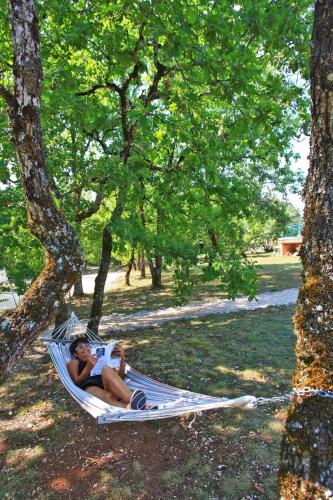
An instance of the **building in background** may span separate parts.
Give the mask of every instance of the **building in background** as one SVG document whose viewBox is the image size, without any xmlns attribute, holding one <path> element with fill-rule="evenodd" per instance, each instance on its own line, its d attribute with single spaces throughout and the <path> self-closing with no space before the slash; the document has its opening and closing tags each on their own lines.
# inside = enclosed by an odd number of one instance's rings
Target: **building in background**
<svg viewBox="0 0 333 500">
<path fill-rule="evenodd" d="M 278 251 L 280 256 L 289 255 L 299 255 L 299 251 L 302 243 L 302 237 L 301 233 L 302 229 L 302 224 L 291 224 L 293 225 L 288 225 L 287 229 L 283 235 L 278 239 Z"/>
</svg>

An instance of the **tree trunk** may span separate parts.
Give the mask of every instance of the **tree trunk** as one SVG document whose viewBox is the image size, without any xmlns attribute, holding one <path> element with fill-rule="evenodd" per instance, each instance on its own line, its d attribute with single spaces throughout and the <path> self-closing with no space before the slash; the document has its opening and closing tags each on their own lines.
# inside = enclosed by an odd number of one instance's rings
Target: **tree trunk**
<svg viewBox="0 0 333 500">
<path fill-rule="evenodd" d="M 101 316 L 104 297 L 104 292 L 105 284 L 107 277 L 109 269 L 111 259 L 112 245 L 112 237 L 108 224 L 103 230 L 102 255 L 98 273 L 95 279 L 95 283 L 92 306 L 91 309 L 90 318 L 88 324 L 88 328 L 97 334 L 99 326 Z"/>
<path fill-rule="evenodd" d="M 93 297 L 93 301 L 88 324 L 88 328 L 97 334 L 101 317 L 104 297 L 104 289 L 111 260 L 112 246 L 112 239 L 111 230 L 112 226 L 121 216 L 124 211 L 127 191 L 125 186 L 119 196 L 115 207 L 108 223 L 104 228 L 103 232 L 102 255 L 98 273 L 96 277 Z"/>
<path fill-rule="evenodd" d="M 219 248 L 218 247 L 218 239 L 216 234 L 213 229 L 209 228 L 208 230 L 208 234 L 211 241 L 212 246 L 215 251 L 218 252 Z"/>
<path fill-rule="evenodd" d="M 133 246 L 132 248 L 130 260 L 127 266 L 127 269 L 125 275 L 125 284 L 128 286 L 130 286 L 130 275 L 132 268 L 134 264 L 134 257 L 135 247 Z"/>
<path fill-rule="evenodd" d="M 155 258 L 155 266 L 151 259 L 148 259 L 148 263 L 151 274 L 152 280 L 152 287 L 155 288 L 162 288 L 161 274 L 162 272 L 162 256 L 158 254 Z"/>
<path fill-rule="evenodd" d="M 299 295 L 294 319 L 297 337 L 296 352 L 297 361 L 293 384 L 297 388 L 307 387 L 332 390 L 333 384 L 333 190 L 333 0 L 317 0 L 315 6 L 311 67 L 312 124 L 310 167 L 304 190 L 305 206 L 305 216 L 301 257 L 304 269 L 302 286 Z M 333 494 L 333 408 L 332 399 L 316 396 L 298 397 L 289 410 L 282 445 L 281 454 L 280 483 L 281 497 L 287 499 L 330 498 Z"/>
<path fill-rule="evenodd" d="M 70 304 L 66 301 L 64 297 L 63 297 L 59 304 L 55 314 L 55 329 L 61 325 L 70 318 L 71 312 L 71 308 Z"/>
<path fill-rule="evenodd" d="M 208 231 L 208 235 L 211 241 L 212 246 L 213 250 L 217 253 L 219 252 L 218 241 L 217 235 L 216 234 L 213 229 L 209 228 Z M 208 264 L 209 268 L 212 268 L 214 260 L 212 255 L 210 255 L 208 260 Z M 207 197 L 207 201 L 208 203 L 208 199 Z"/>
<path fill-rule="evenodd" d="M 74 285 L 74 289 L 73 294 L 74 297 L 83 297 L 84 295 L 83 285 L 82 272 Z"/>
<path fill-rule="evenodd" d="M 0 85 L 0 94 L 7 103 L 19 168 L 25 196 L 29 229 L 41 242 L 45 249 L 45 268 L 23 297 L 19 306 L 10 314 L 1 317 L 0 328 L 0 379 L 4 377 L 11 369 L 16 360 L 26 348 L 50 323 L 56 305 L 75 282 L 82 267 L 83 255 L 81 247 L 75 234 L 53 202 L 45 166 L 45 157 L 40 120 L 40 102 L 42 71 L 40 58 L 38 21 L 33 0 L 10 0 L 9 5 L 13 39 L 14 63 L 13 67 L 14 79 L 14 94 Z"/>
<path fill-rule="evenodd" d="M 140 266 L 141 276 L 140 274 L 141 279 L 145 279 L 146 277 L 146 273 L 145 256 L 145 252 L 143 249 L 140 254 Z"/>
</svg>

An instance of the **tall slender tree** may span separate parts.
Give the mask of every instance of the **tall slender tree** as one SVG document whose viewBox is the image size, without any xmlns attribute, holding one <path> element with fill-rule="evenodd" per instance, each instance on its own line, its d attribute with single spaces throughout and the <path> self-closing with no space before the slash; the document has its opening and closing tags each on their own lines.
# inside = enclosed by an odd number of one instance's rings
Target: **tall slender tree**
<svg viewBox="0 0 333 500">
<path fill-rule="evenodd" d="M 74 232 L 55 205 L 52 196 L 46 170 L 40 115 L 40 104 L 42 73 L 40 51 L 38 22 L 34 0 L 9 0 L 9 17 L 12 30 L 13 52 L 14 58 L 13 67 L 14 91 L 0 85 L 0 94 L 7 104 L 24 192 L 30 230 L 41 242 L 45 249 L 45 268 L 24 296 L 19 307 L 0 320 L 0 379 L 8 372 L 17 358 L 32 341 L 50 322 L 55 305 L 66 291 L 73 285 L 81 269 L 83 257 L 81 247 Z"/>
<path fill-rule="evenodd" d="M 295 317 L 295 323 L 297 339 L 296 351 L 297 361 L 293 384 L 297 388 L 311 387 L 328 391 L 333 389 L 333 178 L 333 0 L 317 0 L 315 4 L 315 12 L 312 42 L 311 77 L 312 121 L 310 167 L 304 190 L 305 206 L 305 217 L 301 255 L 303 266 L 303 283 L 299 294 Z M 298 397 L 289 410 L 281 451 L 280 485 L 282 498 L 289 499 L 331 498 L 333 494 L 333 399 L 311 395 L 304 397 Z"/>
</svg>

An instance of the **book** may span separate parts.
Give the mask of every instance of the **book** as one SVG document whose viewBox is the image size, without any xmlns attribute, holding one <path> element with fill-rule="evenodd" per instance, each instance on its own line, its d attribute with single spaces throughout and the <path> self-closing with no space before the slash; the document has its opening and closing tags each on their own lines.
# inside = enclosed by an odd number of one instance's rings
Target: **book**
<svg viewBox="0 0 333 500">
<path fill-rule="evenodd" d="M 112 353 L 117 343 L 116 341 L 112 342 L 106 346 L 94 348 L 91 348 L 92 356 L 98 358 L 98 361 L 94 367 L 90 370 L 90 376 L 100 375 L 103 367 L 107 365 L 118 370 L 120 366 L 120 358 L 112 356 Z"/>
</svg>

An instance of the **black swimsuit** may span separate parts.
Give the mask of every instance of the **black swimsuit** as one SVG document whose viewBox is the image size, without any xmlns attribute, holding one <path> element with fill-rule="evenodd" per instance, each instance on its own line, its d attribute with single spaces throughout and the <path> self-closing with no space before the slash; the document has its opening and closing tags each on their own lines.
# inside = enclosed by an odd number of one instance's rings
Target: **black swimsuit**
<svg viewBox="0 0 333 500">
<path fill-rule="evenodd" d="M 93 376 L 89 376 L 83 381 L 79 384 L 77 384 L 80 388 L 84 390 L 90 386 L 96 386 L 102 388 L 100 389 L 104 389 L 104 387 L 101 375 L 97 375 Z M 79 360 L 78 369 L 78 374 L 80 375 L 87 363 L 87 361 L 85 361 Z"/>
</svg>

